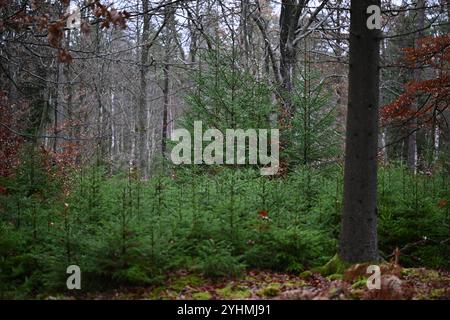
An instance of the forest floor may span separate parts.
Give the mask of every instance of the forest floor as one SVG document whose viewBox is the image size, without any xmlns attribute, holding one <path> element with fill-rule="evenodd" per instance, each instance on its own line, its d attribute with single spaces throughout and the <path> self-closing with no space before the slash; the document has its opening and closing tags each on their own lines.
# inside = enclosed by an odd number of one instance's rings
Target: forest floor
<svg viewBox="0 0 450 320">
<path fill-rule="evenodd" d="M 243 299 L 323 300 L 334 299 L 342 300 L 353 299 L 450 299 L 450 272 L 433 270 L 422 268 L 392 268 L 381 277 L 381 289 L 367 289 L 367 278 L 355 276 L 358 272 L 357 268 L 352 271 L 343 275 L 336 274 L 326 277 L 317 273 L 305 272 L 299 276 L 290 274 L 260 271 L 247 271 L 242 277 L 235 279 L 210 280 L 183 270 L 168 274 L 166 279 L 162 285 L 157 286 L 133 288 L 122 288 L 108 292 L 84 294 L 76 297 L 64 296 L 52 296 L 47 299 L 119 299 L 123 300 L 134 299 L 176 299 L 180 300 Z"/>
</svg>

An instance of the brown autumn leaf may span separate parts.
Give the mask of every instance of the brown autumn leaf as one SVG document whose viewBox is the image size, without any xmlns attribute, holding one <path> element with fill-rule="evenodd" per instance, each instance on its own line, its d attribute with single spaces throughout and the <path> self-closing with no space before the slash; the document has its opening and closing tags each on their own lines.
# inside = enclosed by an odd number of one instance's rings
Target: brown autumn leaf
<svg viewBox="0 0 450 320">
<path fill-rule="evenodd" d="M 54 47 L 60 47 L 60 43 L 62 39 L 63 35 L 63 30 L 64 24 L 62 21 L 58 21 L 58 22 L 50 24 L 48 27 L 48 40 L 50 44 Z"/>
<path fill-rule="evenodd" d="M 73 58 L 71 54 L 66 50 L 60 50 L 58 53 L 58 60 L 63 63 L 71 63 L 73 60 Z"/>
<path fill-rule="evenodd" d="M 448 201 L 445 199 L 443 199 L 439 201 L 438 206 L 440 209 L 441 209 L 447 206 L 448 205 Z"/>
</svg>

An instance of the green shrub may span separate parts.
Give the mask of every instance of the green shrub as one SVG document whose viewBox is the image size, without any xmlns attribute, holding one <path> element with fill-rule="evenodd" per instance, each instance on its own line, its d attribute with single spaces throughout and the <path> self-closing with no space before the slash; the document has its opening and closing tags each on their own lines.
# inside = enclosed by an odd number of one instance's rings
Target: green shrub
<svg viewBox="0 0 450 320">
<path fill-rule="evenodd" d="M 46 170 L 43 162 L 36 161 L 34 170 L 30 170 L 30 162 L 23 162 L 24 168 L 17 168 L 17 175 L 1 179 L 7 191 L 0 195 L 0 298 L 24 298 L 46 293 L 62 293 L 66 290 L 67 266 L 73 264 L 79 265 L 82 273 L 82 287 L 85 291 L 108 289 L 119 286 L 140 286 L 158 283 L 169 271 L 183 269 L 194 270 L 208 277 L 236 277 L 246 268 L 267 269 L 295 273 L 323 265 L 336 253 L 342 204 L 342 167 L 333 166 L 316 169 L 309 166 L 300 166 L 284 177 L 262 177 L 256 168 L 174 168 L 174 177 L 156 176 L 148 181 L 142 181 L 126 172 L 109 177 L 101 167 L 85 168 L 64 179 L 70 180 L 70 192 L 61 192 L 61 182 Z M 439 172 L 431 176 L 410 174 L 401 166 L 393 165 L 386 168 L 380 168 L 379 185 L 379 246 L 383 257 L 389 256 L 396 247 L 405 248 L 400 254 L 400 263 L 404 266 L 448 267 L 449 258 L 448 228 L 450 207 L 446 202 L 450 192 L 442 185 L 443 178 Z M 39 185 L 34 186 L 32 172 L 39 177 Z M 46 193 L 40 184 L 45 185 L 52 192 Z"/>
<path fill-rule="evenodd" d="M 194 269 L 208 277 L 231 277 L 240 275 L 245 266 L 239 261 L 239 257 L 232 256 L 230 247 L 223 242 L 210 239 L 199 244 L 198 249 L 199 255 Z"/>
</svg>

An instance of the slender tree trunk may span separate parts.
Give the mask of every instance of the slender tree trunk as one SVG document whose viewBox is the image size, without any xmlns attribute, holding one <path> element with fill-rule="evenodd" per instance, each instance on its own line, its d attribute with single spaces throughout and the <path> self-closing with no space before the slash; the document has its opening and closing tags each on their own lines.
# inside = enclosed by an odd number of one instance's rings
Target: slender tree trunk
<svg viewBox="0 0 450 320">
<path fill-rule="evenodd" d="M 411 171 L 415 173 L 417 172 L 418 159 L 417 136 L 417 119 L 415 115 L 411 121 L 411 131 L 408 137 L 408 143 L 407 164 Z M 416 27 L 418 30 L 422 30 L 425 25 L 425 12 L 426 0 L 417 0 L 417 7 L 418 9 L 417 14 Z M 421 69 L 415 69 L 413 72 L 413 77 L 415 81 L 420 81 L 422 74 Z M 417 112 L 419 103 L 416 100 L 411 107 L 413 112 Z M 417 40 L 423 37 L 423 31 L 420 31 L 417 34 L 416 44 L 417 44 Z"/>
<path fill-rule="evenodd" d="M 388 156 L 387 135 L 387 128 L 382 128 L 380 131 L 380 137 L 379 139 L 380 143 L 380 147 L 383 159 L 383 165 L 387 165 L 389 160 Z M 385 57 L 386 47 L 384 39 L 380 44 L 381 44 L 381 50 L 380 54 L 383 59 Z M 385 101 L 385 96 L 383 90 L 380 90 L 380 105 L 384 105 Z M 383 80 L 383 76 L 380 72 L 380 82 L 381 84 Z"/>
<path fill-rule="evenodd" d="M 110 153 L 111 167 L 113 170 L 115 158 L 117 146 L 117 141 L 116 143 L 117 137 L 115 121 L 115 94 L 114 89 L 110 89 L 110 100 L 111 108 L 110 106 L 111 128 L 111 136 Z"/>
<path fill-rule="evenodd" d="M 243 53 L 245 57 L 245 67 L 248 68 L 250 67 L 249 62 L 250 50 L 249 45 L 249 27 L 248 23 L 249 11 L 249 0 L 241 0 L 240 3 L 241 10 L 240 21 L 240 41 L 243 49 Z"/>
<path fill-rule="evenodd" d="M 440 131 L 439 126 L 436 122 L 433 126 L 432 131 L 433 131 L 432 134 L 432 164 L 433 164 L 438 160 L 439 156 L 440 136 Z"/>
<path fill-rule="evenodd" d="M 58 60 L 56 66 L 56 83 L 55 94 L 53 114 L 53 141 L 52 150 L 55 154 L 56 153 L 58 148 L 58 138 L 59 132 L 58 128 L 59 122 L 59 114 L 60 110 L 59 104 L 61 103 L 62 91 L 62 85 L 60 84 L 62 71 L 61 64 Z"/>
<path fill-rule="evenodd" d="M 71 83 L 72 77 L 71 63 L 70 65 L 69 63 L 65 65 L 64 73 L 64 77 L 67 88 L 66 112 L 70 127 L 69 134 L 72 138 L 74 135 L 74 127 L 72 122 L 73 110 L 73 84 Z M 72 34 L 71 30 L 67 30 L 66 41 L 66 50 L 70 49 L 71 43 L 71 38 Z"/>
<path fill-rule="evenodd" d="M 342 225 L 340 237 L 340 256 L 344 261 L 354 263 L 368 261 L 375 261 L 379 260 L 377 241 L 377 161 L 378 139 L 379 70 L 380 30 L 368 30 L 366 23 L 368 16 L 365 12 L 370 5 L 380 5 L 380 0 L 351 0 L 349 87 L 349 93 L 346 140 L 344 186 L 344 195 Z"/>
<path fill-rule="evenodd" d="M 140 89 L 138 105 L 138 117 L 137 121 L 138 133 L 137 132 L 138 140 L 137 151 L 138 155 L 137 159 L 140 172 L 143 177 L 147 177 L 147 154 L 146 149 L 147 113 L 147 75 L 149 70 L 148 61 L 149 63 L 150 37 L 150 23 L 149 4 L 148 0 L 142 0 L 143 10 L 143 26 L 141 59 L 140 74 Z"/>
<path fill-rule="evenodd" d="M 177 42 L 176 40 L 175 15 L 174 17 L 175 12 L 173 8 L 167 8 L 165 16 L 166 22 L 165 47 L 165 54 L 163 70 L 163 95 L 164 99 L 163 106 L 162 132 L 161 149 L 162 157 L 164 158 L 166 154 L 168 133 L 168 125 L 169 117 L 168 119 L 170 104 L 171 87 L 170 80 L 170 69 L 172 42 Z"/>
<path fill-rule="evenodd" d="M 168 110 L 170 106 L 170 81 L 169 72 L 170 68 L 167 60 L 166 61 L 167 63 L 165 64 L 163 69 L 164 77 L 164 86 L 163 91 L 164 99 L 163 113 L 162 132 L 162 156 L 165 157 L 166 153 L 167 146 L 168 130 Z M 168 55 L 167 59 L 169 59 Z"/>
</svg>

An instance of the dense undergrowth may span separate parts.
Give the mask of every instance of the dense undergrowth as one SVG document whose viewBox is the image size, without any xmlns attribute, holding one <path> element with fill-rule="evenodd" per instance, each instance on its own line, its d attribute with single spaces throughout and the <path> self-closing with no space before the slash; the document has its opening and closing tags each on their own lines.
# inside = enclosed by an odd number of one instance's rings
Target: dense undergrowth
<svg viewBox="0 0 450 320">
<path fill-rule="evenodd" d="M 156 176 L 147 181 L 140 181 L 135 171 L 110 176 L 101 165 L 63 174 L 54 172 L 43 154 L 37 153 L 20 164 L 13 175 L 1 179 L 0 212 L 0 298 L 29 297 L 66 290 L 66 267 L 73 264 L 81 267 L 83 291 L 107 290 L 119 286 L 143 286 L 161 283 L 168 271 L 186 269 L 210 278 L 223 277 L 237 277 L 247 269 L 269 270 L 296 273 L 324 264 L 337 252 L 342 193 L 342 169 L 337 165 L 316 169 L 302 165 L 283 177 L 271 178 L 260 176 L 259 171 L 251 168 L 210 167 L 206 169 L 192 167 L 173 170 L 171 176 Z M 379 238 L 381 255 L 387 260 L 396 247 L 401 249 L 400 263 L 407 267 L 418 266 L 434 268 L 447 268 L 450 250 L 449 235 L 450 208 L 447 200 L 449 196 L 448 180 L 440 173 L 411 175 L 403 166 L 391 166 L 379 169 Z"/>
</svg>

